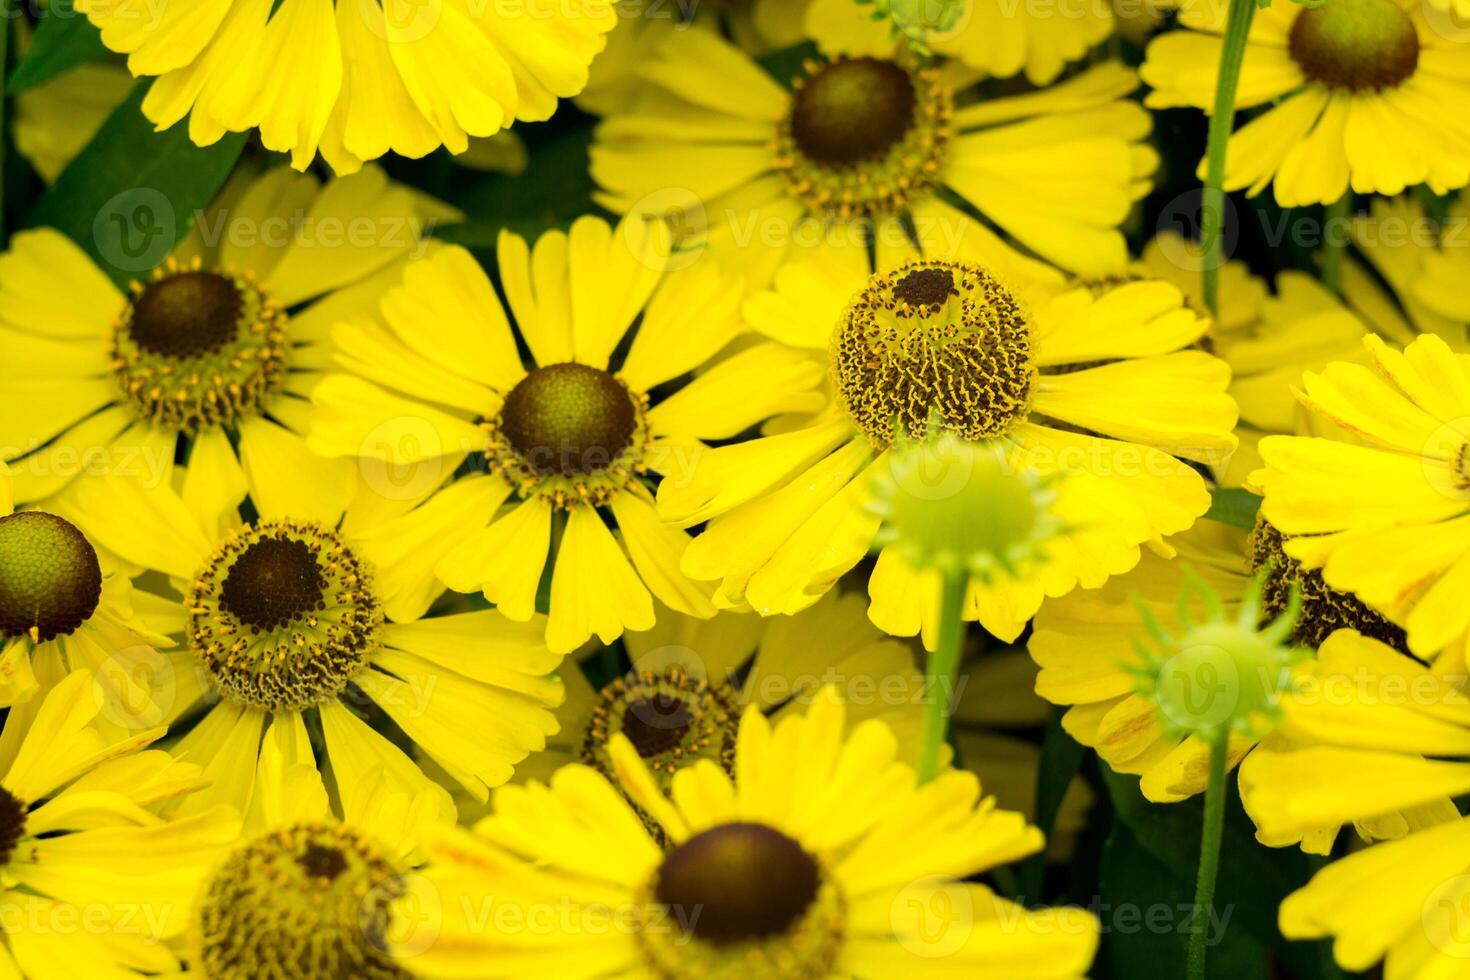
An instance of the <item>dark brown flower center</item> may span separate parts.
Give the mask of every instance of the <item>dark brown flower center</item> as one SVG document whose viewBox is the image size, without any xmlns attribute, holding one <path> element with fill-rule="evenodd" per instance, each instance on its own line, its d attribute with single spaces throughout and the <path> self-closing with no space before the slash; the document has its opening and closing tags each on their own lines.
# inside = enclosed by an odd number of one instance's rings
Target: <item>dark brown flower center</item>
<svg viewBox="0 0 1470 980">
<path fill-rule="evenodd" d="M 97 552 L 79 529 L 61 517 L 38 511 L 26 511 L 0 518 L 0 635 L 11 638 L 29 635 L 38 643 L 72 633 L 90 618 L 100 602 L 102 578 Z"/>
<path fill-rule="evenodd" d="M 188 643 L 226 698 L 235 704 L 266 711 L 301 710 L 338 696 L 366 664 L 380 642 L 383 614 L 372 586 L 371 570 L 336 532 L 311 522 L 271 520 L 234 532 L 205 563 L 188 591 Z"/>
<path fill-rule="evenodd" d="M 1414 74 L 1419 62 L 1420 44 L 1414 22 L 1402 6 L 1392 0 L 1329 0 L 1321 5 L 1302 10 L 1292 28 L 1289 39 L 1289 53 L 1310 79 L 1333 88 L 1355 92 L 1387 89 L 1400 85 Z"/>
<path fill-rule="evenodd" d="M 27 809 L 26 804 L 7 790 L 0 786 L 0 868 L 8 863 L 25 832 Z"/>
<path fill-rule="evenodd" d="M 796 841 L 767 825 L 752 823 L 729 823 L 697 834 L 667 854 L 658 871 L 655 895 L 658 902 L 682 913 L 680 921 L 689 922 L 695 937 L 718 946 L 780 935 L 793 929 L 817 898 L 823 880 L 818 862 Z"/>
<path fill-rule="evenodd" d="M 696 720 L 691 706 L 685 699 L 660 692 L 627 705 L 622 717 L 622 732 L 631 742 L 642 758 L 649 759 L 671 751 L 682 744 Z"/>
<path fill-rule="evenodd" d="M 324 592 L 326 580 L 311 547 L 305 541 L 289 538 L 261 538 L 247 548 L 234 562 L 221 588 L 220 606 L 257 632 L 274 630 L 308 614 L 325 609 Z"/>
<path fill-rule="evenodd" d="M 633 443 L 638 424 L 638 412 L 630 390 L 611 373 L 581 364 L 566 363 L 537 368 L 520 381 L 506 397 L 501 410 L 499 429 L 526 467 L 540 475 L 585 476 L 609 468 Z"/>
<path fill-rule="evenodd" d="M 1288 608 L 1294 584 L 1301 589 L 1302 609 L 1293 637 L 1297 644 L 1314 649 L 1318 648 L 1338 629 L 1351 629 L 1410 655 L 1405 631 L 1365 604 L 1353 594 L 1334 590 L 1325 581 L 1319 569 L 1304 569 L 1300 562 L 1284 553 L 1285 539 L 1281 532 L 1263 519 L 1259 519 L 1251 538 L 1251 572 L 1270 567 L 1265 584 L 1263 599 L 1265 619 L 1273 620 Z"/>
<path fill-rule="evenodd" d="M 214 272 L 196 270 L 176 273 L 149 283 L 133 301 L 130 330 L 133 341 L 143 350 L 161 356 L 186 359 L 218 351 L 236 337 L 244 300 L 234 280 Z"/>
<path fill-rule="evenodd" d="M 893 62 L 866 57 L 829 63 L 811 77 L 797 94 L 791 122 L 792 134 L 802 153 L 812 161 L 835 166 L 846 166 L 883 156 L 903 138 L 915 121 L 917 94 L 909 73 Z"/>
</svg>

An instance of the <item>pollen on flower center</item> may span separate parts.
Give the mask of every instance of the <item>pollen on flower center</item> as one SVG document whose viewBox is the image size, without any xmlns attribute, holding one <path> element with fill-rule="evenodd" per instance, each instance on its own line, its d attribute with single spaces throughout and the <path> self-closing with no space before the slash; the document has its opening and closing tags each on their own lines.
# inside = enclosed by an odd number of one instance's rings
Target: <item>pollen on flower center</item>
<svg viewBox="0 0 1470 980">
<path fill-rule="evenodd" d="M 815 213 L 839 218 L 888 216 L 902 209 L 914 194 L 930 184 L 938 172 L 949 138 L 954 96 L 933 70 L 914 67 L 895 61 L 866 57 L 807 64 L 805 76 L 797 79 L 791 110 L 778 136 L 776 168 L 786 176 L 789 191 Z"/>
<path fill-rule="evenodd" d="M 737 976 L 766 980 L 808 980 L 828 976 L 839 956 L 846 930 L 846 903 L 819 860 L 788 835 L 764 823 L 738 822 L 716 826 L 697 834 L 671 849 L 657 870 L 647 897 L 659 908 L 667 910 L 666 920 L 682 924 L 687 933 L 673 938 L 642 931 L 637 937 L 652 970 L 662 977 Z"/>
<path fill-rule="evenodd" d="M 286 317 L 248 277 L 198 267 L 180 268 L 174 261 L 156 270 L 147 284 L 133 283 L 133 297 L 115 326 L 111 348 L 113 373 L 125 397 L 140 416 L 162 426 L 190 433 L 211 425 L 228 425 L 260 411 L 266 399 L 278 389 L 287 371 Z"/>
<path fill-rule="evenodd" d="M 338 695 L 365 666 L 380 638 L 383 616 L 372 586 L 368 568 L 335 532 L 309 522 L 267 521 L 235 533 L 208 559 L 189 590 L 189 644 L 227 698 L 240 705 L 266 711 L 301 710 Z"/>
<path fill-rule="evenodd" d="M 11 638 L 29 635 L 34 642 L 45 642 L 74 632 L 90 618 L 100 602 L 102 575 L 96 551 L 82 532 L 64 518 L 36 510 L 0 517 L 0 636 Z"/>
<path fill-rule="evenodd" d="M 336 980 L 343 977 L 394 980 L 410 976 L 385 952 L 394 901 L 405 893 L 398 868 L 370 842 L 345 826 L 314 822 L 276 830 L 235 850 L 209 882 L 200 911 L 201 959 L 204 974 L 214 980 L 289 975 L 309 980 Z"/>
<path fill-rule="evenodd" d="M 25 832 L 27 809 L 26 804 L 9 791 L 0 786 L 0 868 L 8 863 Z"/>
<path fill-rule="evenodd" d="M 1356 92 L 1397 87 L 1412 76 L 1418 67 L 1420 44 L 1413 20 L 1396 0 L 1332 0 L 1328 3 L 1302 10 L 1292 28 L 1289 39 L 1289 52 L 1308 78 L 1333 88 Z"/>
<path fill-rule="evenodd" d="M 692 676 L 676 665 L 660 673 L 646 671 L 619 678 L 604 688 L 587 724 L 581 747 L 582 760 L 612 776 L 607 746 L 614 735 L 624 734 L 656 775 L 666 779 L 701 757 L 714 761 L 732 773 L 739 715 L 736 692 L 727 684 L 713 685 Z"/>
<path fill-rule="evenodd" d="M 978 266 L 921 261 L 873 279 L 843 315 L 832 340 L 832 364 L 841 400 L 852 420 L 876 449 L 892 444 L 896 428 L 913 437 L 923 432 L 933 414 L 944 429 L 976 442 L 998 437 L 1024 418 L 1030 406 L 1035 373 L 1030 325 L 1014 295 Z"/>
<path fill-rule="evenodd" d="M 1301 613 L 1293 634 L 1294 643 L 1317 650 L 1337 629 L 1352 629 L 1409 655 L 1406 632 L 1353 595 L 1332 589 L 1324 580 L 1320 570 L 1303 568 L 1300 562 L 1285 553 L 1285 539 L 1280 531 L 1262 518 L 1250 536 L 1251 549 L 1250 569 L 1253 573 L 1269 567 L 1263 595 L 1263 611 L 1267 619 L 1274 619 L 1287 609 L 1293 585 L 1299 586 L 1302 602 Z"/>
</svg>

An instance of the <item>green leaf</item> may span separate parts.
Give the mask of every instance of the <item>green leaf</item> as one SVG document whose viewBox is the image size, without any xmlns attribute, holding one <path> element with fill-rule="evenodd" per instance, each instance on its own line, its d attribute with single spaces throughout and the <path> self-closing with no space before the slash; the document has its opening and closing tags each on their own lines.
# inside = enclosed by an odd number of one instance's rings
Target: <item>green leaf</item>
<svg viewBox="0 0 1470 980">
<path fill-rule="evenodd" d="M 1254 529 L 1262 501 L 1261 497 L 1244 489 L 1234 488 L 1215 488 L 1212 492 L 1212 504 L 1205 517 L 1210 520 L 1246 529 Z"/>
<path fill-rule="evenodd" d="M 75 67 L 95 59 L 106 52 L 98 30 L 85 16 L 73 10 L 73 0 L 51 0 L 26 53 L 8 79 L 7 90 L 10 94 L 18 94 L 48 82 Z"/>
<path fill-rule="evenodd" d="M 1117 821 L 1104 845 L 1100 862 L 1100 903 L 1097 910 L 1106 931 L 1101 960 L 1113 977 L 1181 976 L 1184 971 L 1189 933 L 1192 926 L 1193 886 L 1180 880 L 1142 844 L 1125 822 Z M 1232 925 L 1237 909 L 1216 901 L 1211 919 L 1203 922 L 1209 946 L 1206 973 L 1209 980 L 1267 980 L 1271 975 L 1268 950 L 1250 934 Z"/>
<path fill-rule="evenodd" d="M 1038 770 L 1035 824 L 1049 841 L 1065 795 L 1078 771 L 1088 750 L 1062 729 L 1061 721 L 1066 709 L 1058 707 L 1045 730 Z M 1032 902 L 1041 902 L 1047 856 L 1045 849 L 1029 858 L 1022 867 L 1021 894 Z"/>
<path fill-rule="evenodd" d="M 211 147 L 193 146 L 183 124 L 158 134 L 140 110 L 147 83 L 143 81 L 108 118 L 92 141 L 67 167 L 31 213 L 29 225 L 55 227 L 79 244 L 120 287 L 162 263 L 192 228 L 199 212 L 207 206 L 229 175 L 245 143 L 245 134 L 227 134 Z"/>
<path fill-rule="evenodd" d="M 1232 908 L 1230 929 L 1247 933 L 1257 942 L 1271 949 L 1297 980 L 1341 980 L 1344 974 L 1332 962 L 1327 942 L 1292 942 L 1282 937 L 1277 926 L 1277 911 L 1282 900 L 1309 880 L 1313 871 L 1310 859 L 1297 848 L 1268 849 L 1255 840 L 1253 825 L 1242 809 L 1231 778 L 1215 903 L 1220 908 Z M 1175 887 L 1185 888 L 1192 902 L 1201 838 L 1202 800 L 1198 797 L 1176 804 L 1152 804 L 1140 794 L 1138 777 L 1116 774 L 1103 765 L 1103 778 L 1119 821 L 1125 825 L 1141 847 L 1159 864 Z"/>
</svg>

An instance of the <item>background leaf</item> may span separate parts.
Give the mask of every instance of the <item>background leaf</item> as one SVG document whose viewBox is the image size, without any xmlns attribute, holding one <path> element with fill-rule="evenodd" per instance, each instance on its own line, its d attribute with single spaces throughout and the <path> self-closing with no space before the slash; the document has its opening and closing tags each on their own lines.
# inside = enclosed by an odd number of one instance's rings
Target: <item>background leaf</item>
<svg viewBox="0 0 1470 980">
<path fill-rule="evenodd" d="M 1249 530 L 1254 528 L 1262 501 L 1261 497 L 1249 491 L 1238 488 L 1215 488 L 1212 492 L 1212 504 L 1205 516 L 1207 519 L 1231 525 Z"/>
<path fill-rule="evenodd" d="M 18 94 L 50 81 L 72 68 L 95 59 L 106 52 L 98 30 L 85 16 L 73 10 L 73 0 L 50 0 L 46 11 L 40 20 L 29 47 L 9 77 L 6 90 L 11 94 Z"/>
<path fill-rule="evenodd" d="M 91 143 L 70 163 L 31 213 L 29 225 L 55 227 L 77 242 L 120 287 L 162 263 L 224 183 L 245 144 L 245 134 L 228 134 L 210 147 L 197 147 L 189 141 L 187 125 L 178 125 L 158 134 L 140 110 L 147 83 L 142 81 L 112 113 Z"/>
</svg>

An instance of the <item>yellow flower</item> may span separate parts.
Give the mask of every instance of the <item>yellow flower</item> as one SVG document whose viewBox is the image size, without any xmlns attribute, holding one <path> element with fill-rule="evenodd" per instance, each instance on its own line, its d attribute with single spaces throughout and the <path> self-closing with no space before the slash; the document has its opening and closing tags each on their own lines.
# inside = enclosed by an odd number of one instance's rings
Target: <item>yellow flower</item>
<svg viewBox="0 0 1470 980">
<path fill-rule="evenodd" d="M 243 833 L 209 865 L 196 869 L 183 946 L 193 974 L 212 980 L 241 980 L 265 976 L 293 976 L 308 980 L 335 980 L 346 977 L 386 980 L 407 975 L 389 958 L 388 936 L 411 942 L 416 921 L 401 902 L 407 890 L 405 879 L 421 861 L 420 839 L 428 832 L 453 823 L 453 813 L 434 792 L 419 792 L 388 769 L 369 771 L 353 794 L 332 801 L 313 762 L 309 743 L 292 735 L 287 727 L 274 724 L 264 737 L 255 777 L 256 794 Z"/>
<path fill-rule="evenodd" d="M 1197 736 L 1167 735 L 1154 703 L 1136 692 L 1136 671 L 1145 661 L 1136 643 L 1146 635 L 1139 602 L 1159 621 L 1172 622 L 1190 569 L 1221 597 L 1226 619 L 1236 616 L 1255 573 L 1271 568 L 1264 593 L 1264 619 L 1273 620 L 1287 609 L 1293 585 L 1301 590 L 1302 610 L 1292 640 L 1299 646 L 1317 650 L 1338 630 L 1356 630 L 1391 643 L 1403 654 L 1407 652 L 1403 632 L 1354 597 L 1328 588 L 1318 573 L 1304 569 L 1282 552 L 1283 536 L 1262 522 L 1253 533 L 1205 520 L 1170 540 L 1172 558 L 1147 551 L 1135 569 L 1094 591 L 1080 591 L 1042 607 L 1028 648 L 1041 669 L 1036 688 L 1041 697 L 1068 708 L 1062 724 L 1077 741 L 1094 748 L 1115 771 L 1141 776 L 1140 790 L 1155 802 L 1177 802 L 1205 790 L 1210 744 Z M 1258 740 L 1233 733 L 1228 760 L 1232 767 L 1256 747 Z M 1200 678 L 1199 683 L 1231 683 L 1227 678 Z M 1212 693 L 1201 686 L 1194 693 L 1203 700 Z M 1314 839 L 1308 846 L 1322 851 L 1322 842 Z M 1197 615 L 1201 607 L 1196 597 L 1190 605 Z M 1279 736 L 1269 735 L 1263 745 L 1273 744 Z M 1231 697 L 1229 689 L 1221 689 L 1220 697 Z"/>
<path fill-rule="evenodd" d="M 407 188 L 393 184 L 376 168 L 320 186 L 315 178 L 278 168 L 256 178 L 245 173 L 232 182 L 172 254 L 160 245 L 155 267 L 124 296 L 76 245 L 52 228 L 19 233 L 0 260 L 0 343 L 6 351 L 7 397 L 0 405 L 0 459 L 11 463 L 17 502 L 53 506 L 73 487 L 105 473 L 167 484 L 184 445 L 195 470 L 241 481 L 259 503 L 308 516 L 339 513 L 352 489 L 351 465 L 314 456 L 304 440 L 308 394 L 330 362 L 329 328 L 335 319 L 376 298 L 379 276 L 390 276 L 398 263 L 426 247 L 421 237 L 426 223 L 451 212 Z"/>
<path fill-rule="evenodd" d="M 985 99 L 973 90 L 973 73 L 954 62 L 930 69 L 894 53 L 808 64 L 790 92 L 740 50 L 705 32 L 689 32 L 644 60 L 638 107 L 601 123 L 592 150 L 592 174 L 603 189 L 598 201 L 618 213 L 672 218 L 679 238 L 709 245 L 717 260 L 762 288 L 785 260 L 803 251 L 866 253 L 871 236 L 881 268 L 914 254 L 910 223 L 927 254 L 989 263 L 1026 261 L 986 227 L 974 227 L 945 194 L 950 191 L 1022 245 L 1051 262 L 1091 277 L 1121 271 L 1129 259 L 1119 226 L 1147 190 L 1158 159 L 1147 143 L 1150 115 L 1126 97 L 1138 87 L 1137 75 L 1117 62 L 1107 62 L 1046 90 Z"/>
<path fill-rule="evenodd" d="M 454 529 L 454 546 L 436 568 L 445 583 L 463 592 L 482 591 L 510 620 L 531 621 L 549 568 L 547 641 L 557 652 L 571 652 L 594 634 L 609 644 L 625 631 L 653 628 L 655 599 L 678 612 L 707 618 L 714 613 L 706 588 L 693 583 L 678 570 L 689 536 L 657 520 L 650 488 L 657 475 L 679 480 L 708 440 L 728 440 L 775 414 L 815 409 L 822 399 L 810 390 L 822 372 L 803 355 L 767 341 L 710 363 L 741 331 L 738 284 L 722 280 L 708 263 L 665 274 L 677 260 L 662 226 L 633 218 L 614 229 L 601 219 L 583 218 L 568 233 L 548 232 L 532 248 L 521 238 L 503 233 L 497 251 L 511 321 L 486 274 L 466 251 L 450 248 L 408 268 L 400 285 L 385 296 L 376 317 L 365 315 L 335 330 L 344 370 L 320 385 L 310 444 L 323 455 L 371 460 L 414 471 L 432 487 L 470 456 L 477 482 L 495 489 L 489 511 Z M 531 353 L 527 364 L 517 346 L 520 339 Z"/>
<path fill-rule="evenodd" d="M 972 774 L 950 771 L 920 788 L 911 769 L 895 761 L 897 740 L 882 722 L 869 720 L 844 737 L 844 710 L 830 689 L 805 713 L 772 725 L 755 706 L 741 720 L 734 779 L 709 759 L 680 770 L 667 797 L 626 738 L 616 737 L 610 748 L 620 786 L 653 821 L 665 850 L 607 777 L 587 766 L 566 766 L 546 785 L 501 788 L 492 817 L 429 845 L 430 861 L 417 885 L 425 896 L 438 894 L 443 912 L 436 943 L 400 963 L 427 976 L 524 976 L 551 962 L 568 979 L 616 974 L 734 978 L 893 976 L 1082 977 L 1097 944 L 1097 922 L 1081 909 L 1024 909 L 963 878 L 1037 852 L 1044 842 L 1019 814 L 998 810 Z M 609 916 L 618 927 L 597 929 L 591 916 Z M 477 916 L 491 897 L 496 915 Z M 930 909 L 950 913 L 937 924 Z"/>
<path fill-rule="evenodd" d="M 631 110 L 639 87 L 638 69 L 646 58 L 662 46 L 671 35 L 682 35 L 691 29 L 726 33 L 741 49 L 756 54 L 797 44 L 803 39 L 803 23 L 808 0 L 716 0 L 694 3 L 663 0 L 625 0 L 616 5 L 620 25 L 607 36 L 607 46 L 593 61 L 587 86 L 575 101 L 580 108 L 602 116 Z"/>
<path fill-rule="evenodd" d="M 1321 372 L 1306 374 L 1299 396 L 1307 407 L 1345 432 L 1353 442 L 1274 435 L 1260 442 L 1265 468 L 1251 479 L 1265 491 L 1264 516 L 1290 538 L 1286 552 L 1310 567 L 1319 567 L 1332 588 L 1350 591 L 1406 629 L 1410 651 L 1448 673 L 1465 673 L 1470 631 L 1470 605 L 1462 601 L 1470 568 L 1470 367 L 1437 335 L 1425 335 L 1399 351 L 1371 334 L 1364 339 L 1369 364 L 1334 362 Z"/>
<path fill-rule="evenodd" d="M 791 614 L 809 605 L 868 553 L 879 525 L 869 506 L 874 469 L 886 467 L 896 426 L 918 435 L 937 414 L 945 429 L 972 440 L 996 440 L 1017 471 L 1055 474 L 1053 514 L 1066 530 L 1041 545 L 1042 556 L 1017 579 L 972 580 L 965 615 L 1003 639 L 1015 639 L 1046 597 L 1097 586 L 1138 562 L 1140 547 L 1188 528 L 1210 505 L 1205 481 L 1183 459 L 1215 464 L 1234 448 L 1235 407 L 1225 393 L 1229 371 L 1220 360 L 1191 347 L 1207 328 L 1174 286 L 1153 280 L 1036 296 L 1035 305 L 978 266 L 924 260 L 869 278 L 853 269 L 814 263 L 792 266 L 778 278 L 776 291 L 753 297 L 746 310 L 752 326 L 818 359 L 830 349 L 828 384 L 835 395 L 828 409 L 786 432 L 702 453 L 688 479 L 665 481 L 659 492 L 660 514 L 684 526 L 710 523 L 684 556 L 683 569 L 694 579 L 719 581 L 713 601 L 724 608 L 750 607 L 764 615 Z M 933 637 L 940 599 L 939 572 L 915 572 L 891 545 L 880 554 L 870 582 L 872 621 L 891 634 Z M 931 492 L 944 493 L 944 474 L 935 474 Z"/>
<path fill-rule="evenodd" d="M 1310 836 L 1350 820 L 1373 836 L 1394 838 L 1333 863 L 1281 904 L 1280 923 L 1284 936 L 1295 939 L 1333 937 L 1336 960 L 1349 971 L 1369 970 L 1379 959 L 1386 959 L 1386 975 L 1407 980 L 1457 975 L 1469 950 L 1458 914 L 1470 871 L 1470 821 L 1462 817 L 1452 799 L 1470 791 L 1470 703 L 1458 687 L 1458 678 L 1442 678 L 1377 642 L 1349 633 L 1338 633 L 1321 651 L 1340 662 L 1340 681 L 1314 686 L 1288 706 L 1286 730 L 1295 743 L 1254 753 L 1240 771 L 1242 798 L 1266 839 Z"/>
<path fill-rule="evenodd" d="M 291 153 L 293 167 L 303 171 L 320 151 L 336 172 L 349 173 L 388 152 L 420 158 L 442 144 L 453 153 L 465 152 L 470 137 L 487 137 L 519 121 L 548 120 L 561 99 L 577 94 L 587 82 L 588 65 L 617 21 L 611 0 L 519 0 L 496 3 L 444 0 L 421 4 L 333 2 L 329 0 L 212 0 L 208 4 L 149 6 L 148 0 L 83 0 L 77 6 L 100 30 L 104 45 L 126 56 L 134 76 L 157 76 L 142 106 L 146 116 L 163 129 L 189 116 L 189 137 L 204 146 L 226 133 L 257 129 L 266 148 Z"/>
<path fill-rule="evenodd" d="M 220 802 L 245 810 L 255 794 L 253 775 L 263 731 L 280 728 L 303 746 L 309 729 L 320 733 L 323 770 L 330 766 L 338 795 L 349 795 L 370 770 L 382 766 L 421 789 L 432 785 L 384 729 L 419 747 L 471 795 L 482 800 L 557 728 L 552 709 L 563 700 L 562 685 L 551 674 L 561 661 L 542 644 L 543 622 L 511 623 L 494 610 L 424 617 L 443 590 L 432 566 L 454 543 L 457 529 L 486 518 L 496 505 L 492 482 L 483 476 L 410 501 L 387 501 L 364 487 L 346 512 L 329 518 L 301 516 L 254 498 L 257 517 L 245 524 L 237 516 L 242 493 L 238 482 L 192 467 L 181 477 L 182 492 L 117 477 L 84 481 L 67 516 L 102 545 L 145 573 L 154 620 L 184 643 L 158 664 L 153 685 L 157 721 L 181 733 L 171 748 L 181 759 L 198 763 L 214 784 L 190 800 L 192 808 Z"/>
<path fill-rule="evenodd" d="M 1257 11 L 1250 33 L 1235 104 L 1241 109 L 1265 108 L 1230 137 L 1226 168 L 1225 189 L 1258 194 L 1274 181 L 1276 201 L 1286 207 L 1335 202 L 1348 192 L 1396 194 L 1413 185 L 1427 184 L 1439 194 L 1470 182 L 1470 47 L 1427 21 L 1427 12 L 1411 0 L 1340 0 L 1322 4 L 1278 3 Z M 1153 89 L 1145 101 L 1151 107 L 1213 107 L 1228 2 L 1221 0 L 1182 5 L 1179 28 L 1152 41 L 1140 74 Z"/>
<path fill-rule="evenodd" d="M 999 0 L 963 0 L 957 21 L 945 31 L 926 24 L 927 45 L 936 53 L 953 58 L 986 75 L 1007 78 L 1024 71 L 1026 79 L 1039 85 L 1053 82 L 1069 63 L 1083 58 L 1091 48 L 1110 37 L 1114 24 L 1114 10 L 1108 2 L 1014 4 Z M 806 31 L 825 52 L 836 54 L 891 56 L 894 36 L 888 23 L 872 19 L 873 5 L 850 0 L 812 0 L 806 20 Z M 938 10 L 939 3 L 922 0 L 917 6 L 920 11 Z"/>
<path fill-rule="evenodd" d="M 192 898 L 195 881 L 238 833 L 239 821 L 228 808 L 214 808 L 176 819 L 160 818 L 157 809 L 202 787 L 198 767 L 177 762 L 161 751 L 139 751 L 164 732 L 159 728 L 120 737 L 107 736 L 95 723 L 108 713 L 88 671 L 79 669 L 34 702 L 9 710 L 0 737 L 0 940 L 0 973 L 43 980 L 60 976 L 122 978 L 173 973 L 182 967 L 168 945 L 188 927 L 183 911 Z"/>
</svg>

